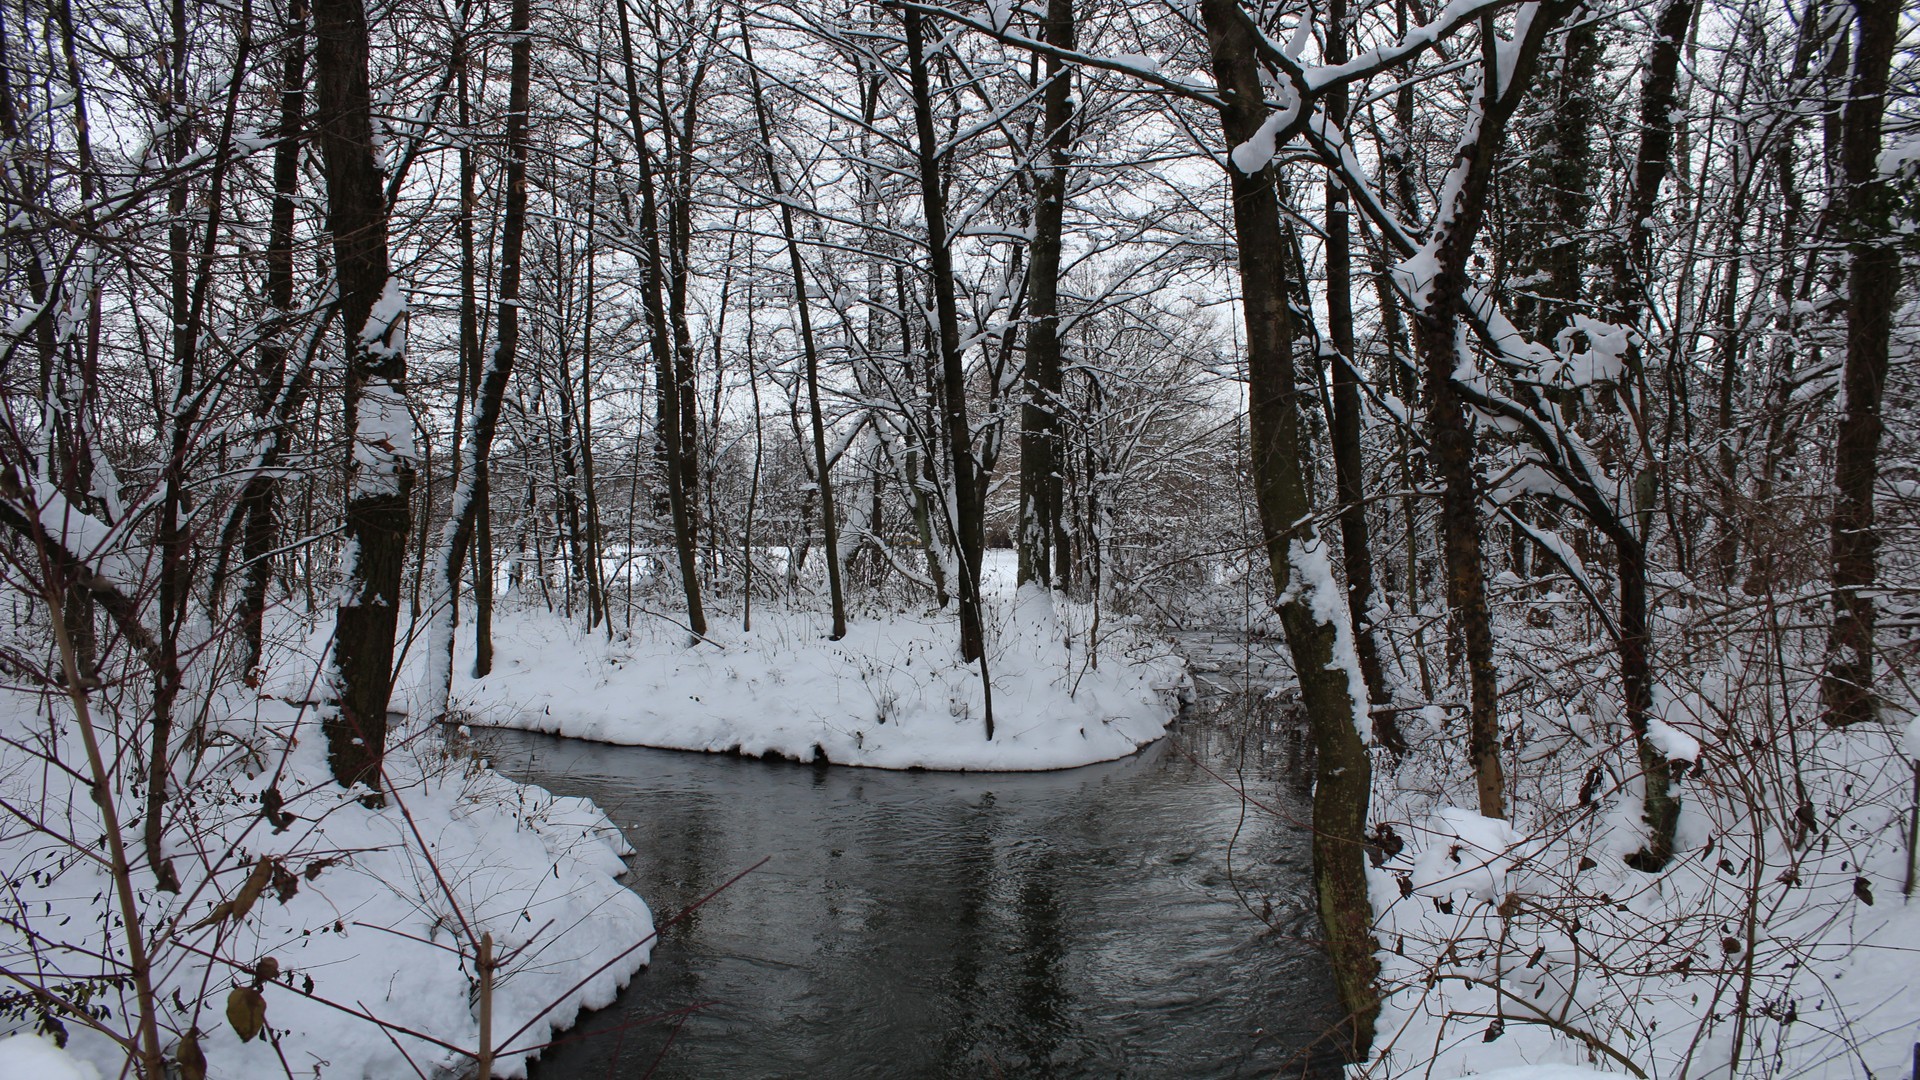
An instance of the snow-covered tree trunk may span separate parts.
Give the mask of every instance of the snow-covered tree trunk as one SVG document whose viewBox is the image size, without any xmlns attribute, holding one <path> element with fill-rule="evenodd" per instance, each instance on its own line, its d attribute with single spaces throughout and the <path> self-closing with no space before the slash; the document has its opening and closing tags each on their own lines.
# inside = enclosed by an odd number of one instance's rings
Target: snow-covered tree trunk
<svg viewBox="0 0 1920 1080">
<path fill-rule="evenodd" d="M 528 115 L 530 106 L 531 45 L 529 0 L 512 0 L 509 31 L 511 35 L 505 208 L 502 221 L 501 274 L 495 343 L 479 384 L 473 416 L 463 445 L 456 451 L 454 492 L 435 562 L 439 577 L 430 611 L 428 702 L 436 718 L 445 714 L 450 697 L 452 658 L 462 571 L 474 536 L 477 517 L 484 507 L 480 495 L 488 483 L 491 449 L 518 348 L 521 283 L 527 200 Z"/>
<path fill-rule="evenodd" d="M 387 202 L 372 123 L 367 18 L 363 0 L 314 0 L 315 136 L 322 154 L 347 362 L 343 415 L 348 438 L 344 540 L 329 698 L 322 716 L 332 774 L 344 786 L 362 783 L 378 789 L 387 729 L 398 605 L 411 518 L 410 495 L 414 477 L 413 421 L 406 392 L 406 299 L 401 283 L 389 275 Z"/>
<path fill-rule="evenodd" d="M 1313 860 L 1319 912 L 1339 997 L 1348 1014 L 1347 1050 L 1355 1062 L 1366 1059 L 1379 1009 L 1378 964 L 1364 858 L 1371 766 L 1363 736 L 1368 724 L 1368 696 L 1355 654 L 1345 597 L 1334 581 L 1325 543 L 1315 530 L 1312 494 L 1304 469 L 1312 451 L 1301 423 L 1301 388 L 1293 352 L 1300 329 L 1291 303 L 1277 176 L 1266 155 L 1241 152 L 1259 137 L 1269 118 L 1258 67 L 1256 30 L 1234 0 L 1203 0 L 1200 8 L 1222 97 L 1221 117 L 1232 160 L 1229 166 L 1248 359 L 1249 424 L 1256 505 L 1278 610 L 1317 749 L 1313 810 Z"/>
</svg>

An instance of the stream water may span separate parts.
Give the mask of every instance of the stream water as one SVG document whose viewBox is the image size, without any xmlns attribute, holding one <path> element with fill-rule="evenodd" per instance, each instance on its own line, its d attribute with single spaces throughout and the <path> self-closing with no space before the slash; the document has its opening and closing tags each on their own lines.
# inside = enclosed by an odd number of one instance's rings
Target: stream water
<svg viewBox="0 0 1920 1080">
<path fill-rule="evenodd" d="M 650 964 L 610 1007 L 588 1016 L 534 1066 L 533 1080 L 638 1077 L 1211 1077 L 1338 1074 L 1324 1034 L 1339 1014 L 1313 935 L 1301 735 L 1259 689 L 1236 642 L 1199 638 L 1184 642 L 1200 671 L 1201 695 L 1165 740 L 1127 760 L 1045 774 L 894 772 L 610 746 L 513 731 L 481 732 L 481 746 L 504 773 L 598 802 L 637 848 L 631 881 L 663 922 L 758 860 L 770 860 L 662 932 Z"/>
</svg>

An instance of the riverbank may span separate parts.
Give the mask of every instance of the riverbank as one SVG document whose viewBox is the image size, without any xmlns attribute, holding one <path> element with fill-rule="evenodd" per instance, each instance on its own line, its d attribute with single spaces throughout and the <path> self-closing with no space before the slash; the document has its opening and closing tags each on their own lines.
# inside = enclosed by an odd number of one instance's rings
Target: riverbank
<svg viewBox="0 0 1920 1080">
<path fill-rule="evenodd" d="M 1190 689 L 1185 664 L 1170 644 L 1132 625 L 1035 589 L 990 596 L 984 608 L 994 733 L 987 738 L 988 697 L 980 666 L 959 659 L 957 622 L 952 610 L 856 611 L 844 639 L 829 641 L 830 620 L 821 612 L 756 612 L 748 631 L 736 613 L 714 612 L 707 635 L 696 642 L 678 623 L 658 616 L 592 632 L 543 608 L 502 611 L 495 624 L 495 670 L 486 679 L 465 678 L 471 660 L 457 656 L 453 707 L 476 725 L 518 728 L 618 744 L 751 755 L 894 769 L 1030 771 L 1069 768 L 1127 756 L 1162 737 Z"/>
<path fill-rule="evenodd" d="M 653 922 L 647 904 L 622 881 L 631 847 L 593 804 L 507 779 L 436 729 L 397 718 L 385 760 L 385 806 L 366 806 L 367 789 L 335 785 L 312 706 L 317 651 L 308 643 L 278 651 L 261 687 L 217 686 L 193 703 L 204 751 L 192 771 L 180 768 L 166 810 L 162 851 L 180 880 L 176 891 L 160 890 L 139 844 L 140 790 L 123 785 L 116 799 L 141 943 L 150 960 L 160 1053 L 172 1062 L 204 1058 L 207 1077 L 398 1077 L 469 1068 L 482 1038 L 476 963 L 482 936 L 490 937 L 496 968 L 489 1004 L 498 1075 L 524 1077 L 530 1053 L 587 1008 L 605 1005 L 650 956 Z M 13 993 L 0 993 L 5 1017 L 67 1045 L 23 1036 L 6 1045 L 1 1061 L 66 1061 L 79 1076 L 122 1074 L 141 1010 L 125 959 L 130 942 L 116 878 L 102 850 L 82 844 L 109 831 L 90 792 L 80 719 L 66 694 L 0 690 L 0 796 L 8 813 L 0 844 L 9 889 L 0 897 L 0 966 L 14 975 Z M 140 747 L 148 714 L 142 684 L 132 681 L 92 692 L 85 717 L 105 746 Z M 56 996 L 60 1003 L 19 993 L 21 983 Z"/>
</svg>

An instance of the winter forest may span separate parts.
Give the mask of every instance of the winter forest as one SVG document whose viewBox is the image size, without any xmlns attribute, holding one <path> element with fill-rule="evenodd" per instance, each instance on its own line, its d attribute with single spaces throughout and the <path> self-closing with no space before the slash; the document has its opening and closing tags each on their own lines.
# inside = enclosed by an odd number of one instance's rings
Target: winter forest
<svg viewBox="0 0 1920 1080">
<path fill-rule="evenodd" d="M 1920 51 L 1920 18 L 1881 0 L 0 0 L 0 1076 L 13 1079 L 901 1076 L 1898 1078 L 1920 1069 L 1920 917 L 1912 906 L 1920 828 Z"/>
</svg>

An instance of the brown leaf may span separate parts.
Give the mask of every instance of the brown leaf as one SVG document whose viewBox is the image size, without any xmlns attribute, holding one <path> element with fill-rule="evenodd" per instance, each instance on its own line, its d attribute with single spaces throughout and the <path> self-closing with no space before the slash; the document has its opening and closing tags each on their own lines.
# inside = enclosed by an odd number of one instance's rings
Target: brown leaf
<svg viewBox="0 0 1920 1080">
<path fill-rule="evenodd" d="M 299 891 L 299 877 L 276 861 L 272 871 L 272 884 L 281 904 L 285 904 Z"/>
<path fill-rule="evenodd" d="M 181 1039 L 174 1053 L 174 1059 L 180 1080 L 205 1080 L 207 1073 L 207 1062 L 198 1042 L 198 1033 L 196 1029 L 191 1029 Z"/>
<path fill-rule="evenodd" d="M 272 879 L 277 862 L 271 858 L 263 857 L 256 861 L 251 872 L 239 891 L 235 896 L 216 905 L 206 917 L 189 927 L 189 931 L 202 929 L 231 919 L 236 922 L 243 920 Z"/>
<path fill-rule="evenodd" d="M 265 1001 L 260 991 L 251 987 L 237 987 L 229 993 L 226 1011 L 229 1023 L 244 1042 L 250 1041 L 262 1031 L 265 1025 Z"/>
<path fill-rule="evenodd" d="M 265 890 L 272 879 L 276 860 L 262 856 L 255 863 L 251 872 L 235 898 L 232 916 L 235 922 L 243 920 Z"/>
<path fill-rule="evenodd" d="M 231 916 L 233 908 L 233 902 L 229 900 L 216 905 L 208 915 L 198 922 L 188 927 L 189 931 L 199 930 L 219 923 Z"/>
<path fill-rule="evenodd" d="M 1853 886 L 1854 896 L 1863 903 L 1870 906 L 1875 902 L 1868 879 L 1863 876 L 1856 876 Z"/>
</svg>

